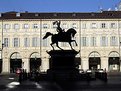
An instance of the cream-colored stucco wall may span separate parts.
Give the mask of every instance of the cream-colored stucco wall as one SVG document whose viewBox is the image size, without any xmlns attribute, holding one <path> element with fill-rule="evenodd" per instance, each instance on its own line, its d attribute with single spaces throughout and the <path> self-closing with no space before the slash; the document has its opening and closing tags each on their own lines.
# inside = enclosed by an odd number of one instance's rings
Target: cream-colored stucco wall
<svg viewBox="0 0 121 91">
<path fill-rule="evenodd" d="M 29 65 L 30 55 L 36 52 L 40 54 L 40 58 L 42 59 L 42 64 L 40 68 L 41 71 L 47 71 L 45 70 L 49 69 L 49 56 L 46 51 L 52 50 L 51 46 L 49 44 L 51 43 L 51 39 L 49 37 L 48 40 L 49 42 L 47 47 L 43 47 L 42 44 L 42 42 L 40 42 L 40 46 L 36 47 L 32 47 L 32 37 L 37 37 L 41 39 L 40 41 L 44 41 L 42 39 L 46 32 L 57 33 L 55 28 L 52 28 L 52 23 L 57 19 L 20 19 L 16 20 L 12 19 L 7 19 L 9 20 L 1 20 L 0 23 L 0 48 L 2 48 L 2 38 L 9 38 L 10 40 L 9 44 L 10 43 L 9 47 L 3 47 L 2 53 L 3 63 L 2 72 L 10 72 L 10 59 L 12 54 L 16 52 L 20 53 L 22 61 L 24 62 L 24 64 L 23 68 L 27 69 L 28 73 L 30 70 Z M 65 31 L 70 28 L 71 28 L 72 23 L 76 23 L 77 25 L 77 30 L 76 28 L 77 34 L 76 34 L 78 46 L 74 46 L 74 49 L 78 51 L 79 49 L 80 51 L 79 55 L 81 58 L 81 64 L 80 68 L 84 69 L 85 70 L 89 68 L 89 55 L 94 51 L 98 52 L 100 56 L 101 60 L 101 64 L 100 68 L 104 69 L 106 68 L 108 72 L 108 58 L 110 53 L 114 51 L 118 52 L 120 55 L 119 51 L 120 47 L 119 46 L 119 41 L 118 42 L 118 46 L 110 46 L 110 38 L 112 35 L 117 36 L 118 40 L 119 40 L 119 31 L 121 35 L 121 30 L 118 25 L 121 23 L 121 20 L 115 19 L 58 19 L 56 20 L 61 20 L 61 24 L 66 23 L 67 23 L 68 27 Z M 93 36 L 97 38 L 97 44 L 95 47 L 91 47 L 89 43 L 89 45 L 85 47 L 81 46 L 81 37 L 91 37 Z M 100 37 L 104 35 L 106 35 L 108 38 L 108 46 L 104 47 L 103 48 L 100 44 Z M 13 47 L 13 41 L 12 43 L 14 37 L 20 38 L 20 47 L 17 48 Z M 30 47 L 24 47 L 24 39 L 25 37 L 29 37 L 30 39 Z M 6 30 L 2 27 L 2 24 L 8 24 L 10 25 L 10 29 Z M 96 23 L 98 28 L 97 29 L 93 29 L 90 27 L 91 23 Z M 115 23 L 117 24 L 117 28 L 113 29 L 110 28 L 110 23 Z M 100 28 L 102 22 L 107 24 L 107 28 L 105 29 Z M 13 27 L 14 24 L 19 24 L 20 26 L 21 27 L 17 30 L 16 31 Z M 29 24 L 29 29 L 23 29 L 23 25 L 25 24 Z M 33 24 L 38 24 L 39 26 L 39 28 L 37 29 L 33 29 Z M 43 29 L 42 25 L 44 24 L 48 24 L 49 25 L 47 29 Z M 82 27 L 82 26 L 85 22 L 87 27 L 88 28 L 84 29 Z M 69 46 L 65 47 L 63 47 L 60 45 L 62 48 L 67 49 L 71 49 Z M 58 50 L 58 48 L 56 47 L 54 48 Z M 2 34 L 3 31 L 3 36 Z"/>
</svg>

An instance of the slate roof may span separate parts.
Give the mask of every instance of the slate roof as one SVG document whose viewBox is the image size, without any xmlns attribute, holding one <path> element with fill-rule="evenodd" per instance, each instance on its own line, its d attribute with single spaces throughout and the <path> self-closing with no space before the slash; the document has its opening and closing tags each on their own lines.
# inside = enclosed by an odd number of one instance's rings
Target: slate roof
<svg viewBox="0 0 121 91">
<path fill-rule="evenodd" d="M 1 15 L 0 19 L 117 19 L 121 18 L 121 11 L 110 11 L 94 12 L 84 12 L 86 13 L 80 12 L 43 12 L 45 13 L 41 12 L 19 12 L 12 11 L 10 12 L 1 13 Z M 16 16 L 16 14 L 20 14 L 20 16 Z"/>
</svg>

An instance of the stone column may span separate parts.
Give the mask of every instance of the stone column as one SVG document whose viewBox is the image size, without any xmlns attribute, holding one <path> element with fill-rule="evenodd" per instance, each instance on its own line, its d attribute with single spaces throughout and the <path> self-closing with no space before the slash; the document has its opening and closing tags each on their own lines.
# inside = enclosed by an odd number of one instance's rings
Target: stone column
<svg viewBox="0 0 121 91">
<path fill-rule="evenodd" d="M 106 71 L 109 71 L 108 66 L 109 66 L 108 63 L 108 57 L 101 57 L 101 69 L 105 69 L 104 70 L 106 69 Z"/>
<path fill-rule="evenodd" d="M 10 73 L 10 59 L 6 58 L 4 58 L 2 62 L 2 73 Z"/>
<path fill-rule="evenodd" d="M 81 65 L 82 65 L 82 69 L 86 71 L 88 68 L 89 70 L 89 64 L 88 57 L 86 58 L 82 58 Z"/>
<path fill-rule="evenodd" d="M 24 70 L 25 68 L 27 72 L 30 72 L 30 66 L 29 59 L 25 58 L 27 59 L 22 59 L 22 67 Z"/>
</svg>

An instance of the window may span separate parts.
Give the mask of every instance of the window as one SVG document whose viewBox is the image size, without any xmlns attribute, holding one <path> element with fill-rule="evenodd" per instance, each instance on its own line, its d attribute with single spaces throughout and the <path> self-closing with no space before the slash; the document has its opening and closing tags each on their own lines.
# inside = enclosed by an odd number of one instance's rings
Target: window
<svg viewBox="0 0 121 91">
<path fill-rule="evenodd" d="M 101 28 L 106 28 L 106 23 L 102 23 L 101 26 Z"/>
<path fill-rule="evenodd" d="M 20 13 L 16 13 L 16 17 L 20 17 Z"/>
<path fill-rule="evenodd" d="M 96 46 L 96 37 L 91 37 L 91 41 L 89 42 L 91 42 L 91 46 Z"/>
<path fill-rule="evenodd" d="M 110 29 L 111 28 L 116 28 L 116 23 L 111 23 Z"/>
<path fill-rule="evenodd" d="M 107 46 L 108 44 L 108 38 L 106 36 L 102 36 L 101 39 L 101 46 Z"/>
<path fill-rule="evenodd" d="M 62 23 L 64 24 L 62 25 L 64 29 L 67 29 L 68 27 L 66 23 Z"/>
<path fill-rule="evenodd" d="M 9 24 L 5 24 L 4 27 L 4 29 L 10 29 L 10 25 Z"/>
<path fill-rule="evenodd" d="M 30 46 L 29 39 L 30 38 L 24 38 L 24 47 L 29 47 Z"/>
<path fill-rule="evenodd" d="M 97 28 L 97 24 L 96 23 L 92 23 L 91 26 L 92 29 L 96 29 Z"/>
<path fill-rule="evenodd" d="M 88 38 L 86 37 L 82 37 L 81 42 L 82 46 L 87 46 L 88 44 Z"/>
<path fill-rule="evenodd" d="M 57 27 L 56 23 L 54 26 L 53 24 L 53 28 L 57 28 Z"/>
<path fill-rule="evenodd" d="M 14 38 L 13 48 L 14 47 L 19 47 L 19 39 L 18 38 Z"/>
<path fill-rule="evenodd" d="M 82 29 L 86 29 L 86 23 L 83 23 L 82 25 Z"/>
<path fill-rule="evenodd" d="M 74 23 L 71 25 L 73 26 L 71 27 L 76 29 L 77 28 L 77 24 L 75 23 Z"/>
<path fill-rule="evenodd" d="M 67 47 L 67 43 L 66 42 L 62 42 L 61 45 L 63 47 Z"/>
<path fill-rule="evenodd" d="M 37 47 L 37 37 L 33 37 L 32 40 L 32 47 Z"/>
<path fill-rule="evenodd" d="M 121 23 L 120 22 L 118 26 L 119 26 L 120 29 L 121 27 Z"/>
<path fill-rule="evenodd" d="M 43 48 L 44 47 L 48 47 L 49 42 L 48 39 L 46 39 L 42 41 Z"/>
<path fill-rule="evenodd" d="M 8 38 L 4 38 L 4 47 L 9 47 L 9 39 Z"/>
<path fill-rule="evenodd" d="M 38 24 L 34 24 L 33 27 L 34 29 L 38 29 Z"/>
<path fill-rule="evenodd" d="M 46 24 L 43 24 L 43 28 L 46 29 L 50 27 Z"/>
<path fill-rule="evenodd" d="M 19 29 L 19 25 L 18 24 L 14 24 L 14 29 Z"/>
<path fill-rule="evenodd" d="M 76 47 L 76 43 L 74 42 L 72 42 L 72 46 L 75 47 Z M 74 37 L 74 40 L 77 42 L 78 42 L 78 37 Z M 77 43 L 77 44 L 78 44 L 79 43 Z"/>
<path fill-rule="evenodd" d="M 28 24 L 24 24 L 23 28 L 26 29 L 30 28 L 29 27 L 29 25 Z"/>
<path fill-rule="evenodd" d="M 112 36 L 110 39 L 110 45 L 113 46 L 117 46 L 118 41 L 116 36 Z"/>
<path fill-rule="evenodd" d="M 36 17 L 40 15 L 36 13 L 35 15 Z"/>
</svg>

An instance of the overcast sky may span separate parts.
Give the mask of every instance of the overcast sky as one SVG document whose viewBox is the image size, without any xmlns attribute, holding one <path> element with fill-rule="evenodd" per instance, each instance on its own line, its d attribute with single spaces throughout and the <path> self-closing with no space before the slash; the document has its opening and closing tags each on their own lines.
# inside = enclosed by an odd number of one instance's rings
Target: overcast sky
<svg viewBox="0 0 121 91">
<path fill-rule="evenodd" d="M 105 10 L 108 10 L 110 8 L 114 9 L 115 7 L 121 0 L 0 0 L 0 12 L 16 11 L 21 12 L 27 11 L 30 12 L 95 12 L 99 11 L 99 7 L 101 7 Z"/>
</svg>

